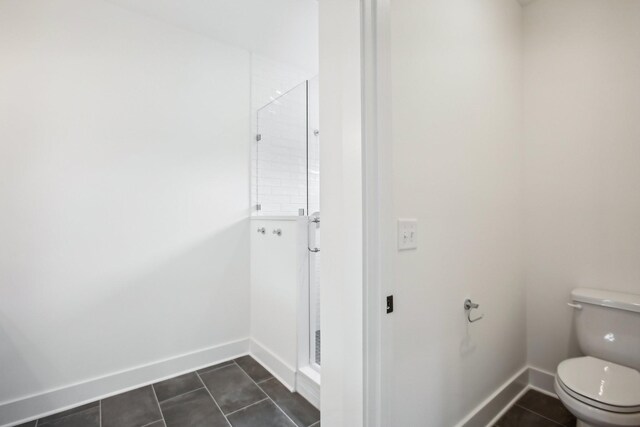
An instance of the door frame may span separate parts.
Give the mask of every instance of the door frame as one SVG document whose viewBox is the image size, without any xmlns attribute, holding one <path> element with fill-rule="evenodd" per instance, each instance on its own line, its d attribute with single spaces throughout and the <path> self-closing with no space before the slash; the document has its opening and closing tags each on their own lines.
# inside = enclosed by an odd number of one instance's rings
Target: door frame
<svg viewBox="0 0 640 427">
<path fill-rule="evenodd" d="M 394 249 L 395 236 L 393 224 L 391 125 L 392 121 L 390 91 L 390 18 L 389 14 L 390 0 L 362 0 L 362 16 L 363 140 L 363 190 L 364 208 L 363 213 L 364 283 L 363 290 L 364 320 L 364 426 L 383 427 L 393 425 L 392 408 L 392 350 L 393 314 L 386 314 L 386 297 L 393 294 Z"/>
<path fill-rule="evenodd" d="M 388 19 L 389 0 L 323 0 L 319 3 L 320 17 L 320 116 L 323 138 L 321 146 L 321 200 L 323 216 L 323 280 L 321 300 L 323 347 L 321 401 L 322 423 L 334 427 L 384 427 L 392 425 L 390 398 L 393 388 L 390 374 L 392 317 L 385 312 L 385 298 L 392 290 L 393 267 L 395 230 L 392 216 L 391 168 L 390 121 L 388 57 Z"/>
</svg>

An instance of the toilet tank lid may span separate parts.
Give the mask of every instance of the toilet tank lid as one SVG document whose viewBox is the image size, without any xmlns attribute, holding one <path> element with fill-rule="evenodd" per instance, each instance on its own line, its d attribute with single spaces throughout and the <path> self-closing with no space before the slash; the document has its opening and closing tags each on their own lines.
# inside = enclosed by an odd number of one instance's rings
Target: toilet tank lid
<svg viewBox="0 0 640 427">
<path fill-rule="evenodd" d="M 572 297 L 573 301 L 603 306 L 640 313 L 640 295 L 629 294 L 619 292 L 602 290 L 583 288 L 577 288 L 572 291 Z"/>
</svg>

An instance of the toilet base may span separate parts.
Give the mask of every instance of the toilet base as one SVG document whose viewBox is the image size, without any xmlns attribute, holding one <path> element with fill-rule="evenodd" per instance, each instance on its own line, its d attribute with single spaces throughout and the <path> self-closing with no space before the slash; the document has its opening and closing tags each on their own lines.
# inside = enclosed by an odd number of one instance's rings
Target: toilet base
<svg viewBox="0 0 640 427">
<path fill-rule="evenodd" d="M 577 422 L 576 427 L 595 427 L 594 425 L 586 423 L 586 422 L 579 420 L 577 420 Z"/>
</svg>

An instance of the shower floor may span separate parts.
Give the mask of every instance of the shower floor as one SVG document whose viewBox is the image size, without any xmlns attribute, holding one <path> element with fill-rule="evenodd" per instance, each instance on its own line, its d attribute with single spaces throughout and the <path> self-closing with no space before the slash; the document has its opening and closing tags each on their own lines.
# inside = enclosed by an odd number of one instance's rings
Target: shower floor
<svg viewBox="0 0 640 427">
<path fill-rule="evenodd" d="M 211 427 L 320 427 L 320 412 L 297 393 L 292 393 L 255 360 L 248 355 L 234 360 L 216 365 L 101 400 L 23 424 L 17 427 Z"/>
</svg>

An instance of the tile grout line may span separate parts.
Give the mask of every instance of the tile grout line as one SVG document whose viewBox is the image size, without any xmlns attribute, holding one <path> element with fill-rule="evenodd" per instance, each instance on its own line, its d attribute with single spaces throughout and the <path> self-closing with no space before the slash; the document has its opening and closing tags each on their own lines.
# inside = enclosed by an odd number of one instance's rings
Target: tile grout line
<svg viewBox="0 0 640 427">
<path fill-rule="evenodd" d="M 557 425 L 564 427 L 564 425 L 554 420 L 547 417 L 532 410 L 521 405 L 516 402 L 515 406 L 517 406 L 523 409 L 540 417 Z"/>
<path fill-rule="evenodd" d="M 102 404 L 102 399 L 100 399 L 99 402 L 99 427 L 102 427 L 102 408 L 101 410 Z"/>
<path fill-rule="evenodd" d="M 151 384 L 151 386 L 159 411 L 160 411 L 161 419 L 166 427 L 166 422 L 164 418 L 164 415 L 161 408 L 160 403 L 158 399 L 157 394 L 155 390 L 155 388 L 153 384 Z M 152 423 L 154 423 L 161 420 L 157 420 Z"/>
<path fill-rule="evenodd" d="M 233 362 L 219 368 L 214 369 L 210 371 L 202 372 L 204 374 L 223 368 L 229 367 L 233 365 L 237 366 L 256 386 L 264 393 L 266 397 L 260 400 L 235 410 L 229 413 L 225 414 L 217 404 L 217 403 L 205 385 L 205 387 L 220 410 L 223 415 L 227 420 L 231 424 L 227 417 L 227 416 L 231 415 L 246 409 L 259 403 L 263 402 L 267 400 L 271 401 L 279 410 L 283 412 L 286 417 L 292 422 L 293 422 L 287 415 L 270 397 L 247 373 L 241 366 L 237 364 L 234 359 Z M 274 379 L 276 377 L 271 377 L 261 381 L 261 383 Z M 195 373 L 200 377 L 199 371 Z M 203 382 L 201 378 L 199 378 L 201 382 Z M 297 425 L 294 421 L 294 424 L 297 427 Z"/>
<path fill-rule="evenodd" d="M 252 406 L 256 405 L 265 401 L 268 400 L 268 397 L 265 397 L 265 398 L 250 404 L 246 406 L 233 411 L 225 415 L 228 416 L 229 416 L 241 411 L 242 411 Z"/>
<path fill-rule="evenodd" d="M 230 360 L 231 363 L 226 362 L 222 362 L 219 364 L 208 367 L 212 369 L 204 368 L 193 371 L 195 373 L 199 375 L 200 374 L 204 374 L 218 370 L 232 365 L 235 364 L 234 360 Z M 217 366 L 221 364 L 224 364 L 221 366 Z"/>
<path fill-rule="evenodd" d="M 205 387 L 198 387 L 198 388 L 182 393 L 179 394 L 170 398 L 164 399 L 163 401 L 159 401 L 160 403 L 164 403 L 177 398 L 194 392 L 200 390 L 201 390 Z"/>
<path fill-rule="evenodd" d="M 210 391 L 206 386 L 206 385 L 200 376 L 200 374 L 196 371 L 195 370 L 196 375 L 209 395 L 220 412 L 229 426 L 232 427 L 231 423 L 230 422 L 213 396 Z M 227 365 L 225 366 L 231 366 L 231 364 Z"/>
<path fill-rule="evenodd" d="M 272 376 L 268 378 L 260 381 L 256 382 L 256 384 L 260 384 L 274 379 L 276 378 Z"/>
<path fill-rule="evenodd" d="M 298 424 L 292 420 L 280 406 L 270 397 L 268 393 L 266 393 L 258 383 L 254 381 L 251 377 L 240 365 L 236 363 L 236 364 L 241 370 L 267 397 L 283 414 L 292 424 L 293 427 L 298 427 Z"/>
</svg>

